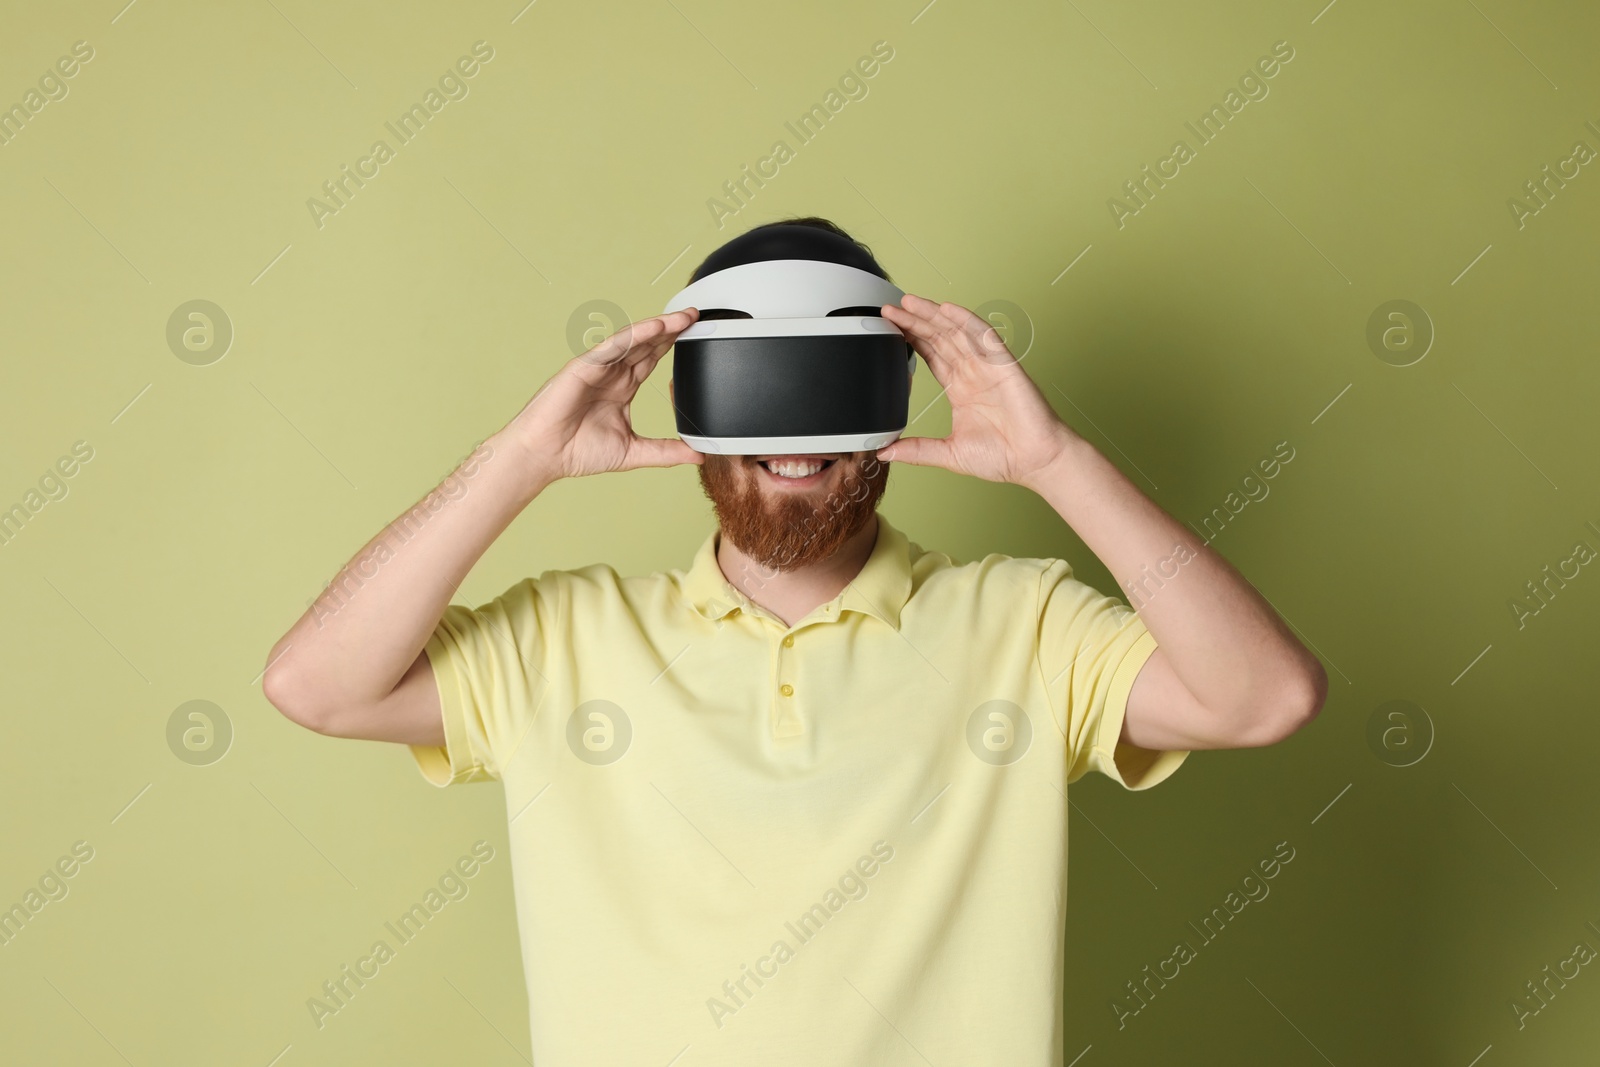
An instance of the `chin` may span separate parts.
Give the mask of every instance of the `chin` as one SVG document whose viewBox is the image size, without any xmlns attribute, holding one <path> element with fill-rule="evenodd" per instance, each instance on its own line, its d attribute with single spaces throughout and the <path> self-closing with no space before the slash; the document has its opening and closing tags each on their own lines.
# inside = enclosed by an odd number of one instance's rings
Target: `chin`
<svg viewBox="0 0 1600 1067">
<path fill-rule="evenodd" d="M 743 553 L 773 570 L 794 570 L 827 559 L 870 521 L 887 486 L 889 464 L 867 451 L 815 456 L 709 456 L 699 467 L 700 480 L 715 509 L 724 536 Z"/>
</svg>

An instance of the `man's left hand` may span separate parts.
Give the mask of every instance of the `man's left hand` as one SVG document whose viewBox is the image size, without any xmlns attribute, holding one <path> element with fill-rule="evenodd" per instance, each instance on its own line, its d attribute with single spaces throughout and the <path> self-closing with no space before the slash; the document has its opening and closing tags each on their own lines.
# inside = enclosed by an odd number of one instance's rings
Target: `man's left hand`
<svg viewBox="0 0 1600 1067">
<path fill-rule="evenodd" d="M 951 400 L 952 428 L 948 438 L 902 437 L 877 451 L 877 458 L 937 467 L 994 481 L 1025 485 L 1052 462 L 1077 435 L 1060 418 L 991 325 L 970 310 L 953 303 L 938 303 L 907 293 L 899 306 L 883 305 L 883 316 L 901 330 Z"/>
</svg>

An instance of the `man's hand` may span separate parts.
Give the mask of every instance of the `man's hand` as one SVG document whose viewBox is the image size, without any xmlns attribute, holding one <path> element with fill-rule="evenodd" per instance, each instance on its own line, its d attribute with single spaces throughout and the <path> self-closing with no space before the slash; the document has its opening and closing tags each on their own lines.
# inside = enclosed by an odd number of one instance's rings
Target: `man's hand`
<svg viewBox="0 0 1600 1067">
<path fill-rule="evenodd" d="M 926 363 L 949 398 L 952 409 L 952 432 L 945 438 L 903 437 L 876 452 L 879 459 L 940 467 L 992 481 L 1029 485 L 1077 436 L 1055 413 L 1046 399 L 990 324 L 968 309 L 952 303 L 941 304 L 907 293 L 899 306 L 883 305 L 883 316 L 899 328 Z"/>
<path fill-rule="evenodd" d="M 629 409 L 635 393 L 682 332 L 698 318 L 698 310 L 692 308 L 630 324 L 566 364 L 546 383 L 501 433 L 522 447 L 541 480 L 547 483 L 560 478 L 585 476 L 614 471 L 702 462 L 702 456 L 680 439 L 643 438 L 632 429 Z"/>
<path fill-rule="evenodd" d="M 424 649 L 456 589 L 490 544 L 547 485 L 562 477 L 700 461 L 700 455 L 681 441 L 643 438 L 633 432 L 628 408 L 639 386 L 698 312 L 691 309 L 627 326 L 560 369 L 519 413 L 440 486 L 378 534 L 335 578 L 327 590 L 273 648 L 262 680 L 268 700 L 295 722 L 333 736 L 432 745 L 445 744 L 437 684 Z"/>
<path fill-rule="evenodd" d="M 952 433 L 946 438 L 903 437 L 877 451 L 878 458 L 940 467 L 990 480 L 1019 484 L 1041 495 L 1105 565 L 1131 600 L 1159 644 L 1135 679 L 1127 700 L 1121 741 L 1151 750 L 1244 747 L 1276 743 L 1314 718 L 1326 697 L 1327 679 L 1320 663 L 1237 570 L 1137 489 L 1118 469 L 1059 418 L 990 325 L 967 309 L 906 294 L 901 307 L 883 305 L 883 315 L 903 332 L 951 399 Z M 1150 568 L 1184 548 L 1190 559 L 1176 578 L 1151 583 Z"/>
</svg>

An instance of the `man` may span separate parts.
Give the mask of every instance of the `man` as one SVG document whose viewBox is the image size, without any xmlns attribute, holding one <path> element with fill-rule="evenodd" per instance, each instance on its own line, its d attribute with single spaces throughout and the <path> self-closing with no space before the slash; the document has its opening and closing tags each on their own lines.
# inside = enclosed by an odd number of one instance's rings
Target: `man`
<svg viewBox="0 0 1600 1067">
<path fill-rule="evenodd" d="M 284 715 L 325 735 L 407 743 L 431 782 L 503 781 L 534 1058 L 541 1067 L 581 1064 L 995 1064 L 1016 1067 L 1062 1063 L 1067 784 L 1093 769 L 1136 791 L 1165 780 L 1193 749 L 1272 745 L 1315 718 L 1326 695 L 1326 673 L 1243 577 L 1062 422 L 992 329 L 969 310 L 909 295 L 881 309 L 927 363 L 953 408 L 949 438 L 902 438 L 877 451 L 816 457 L 701 455 L 682 442 L 634 434 L 628 408 L 638 388 L 697 313 L 694 308 L 633 324 L 568 364 L 443 484 L 371 542 L 271 652 L 264 690 Z M 695 462 L 719 520 L 688 568 L 625 578 L 603 563 L 531 577 L 474 611 L 448 600 L 492 540 L 557 478 Z M 1044 498 L 1109 568 L 1138 611 L 1077 581 L 1065 561 L 989 555 L 965 565 L 921 548 L 875 512 L 893 459 L 1026 487 Z M 849 236 L 821 219 L 786 221 Z"/>
</svg>

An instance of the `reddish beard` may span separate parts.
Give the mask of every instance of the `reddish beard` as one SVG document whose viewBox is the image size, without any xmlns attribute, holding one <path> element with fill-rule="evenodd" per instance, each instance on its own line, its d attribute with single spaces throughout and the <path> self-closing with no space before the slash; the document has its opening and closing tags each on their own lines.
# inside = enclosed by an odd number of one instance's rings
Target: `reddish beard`
<svg viewBox="0 0 1600 1067">
<path fill-rule="evenodd" d="M 698 469 L 701 483 L 714 508 L 722 533 L 733 545 L 765 567 L 781 571 L 793 570 L 827 559 L 870 520 L 887 486 L 889 464 L 870 453 L 853 453 L 834 461 L 842 471 L 832 487 L 804 493 L 781 491 L 764 494 L 759 481 L 763 474 L 753 457 L 706 454 Z"/>
</svg>

